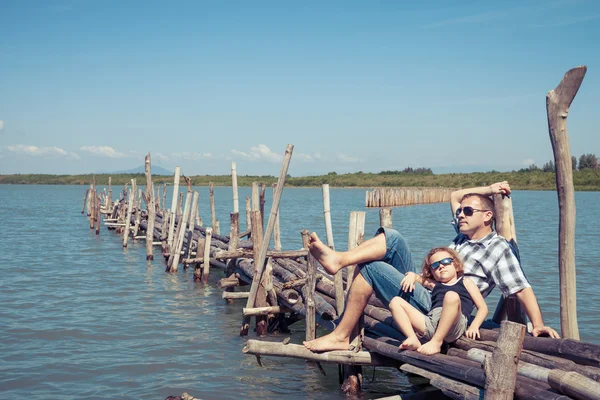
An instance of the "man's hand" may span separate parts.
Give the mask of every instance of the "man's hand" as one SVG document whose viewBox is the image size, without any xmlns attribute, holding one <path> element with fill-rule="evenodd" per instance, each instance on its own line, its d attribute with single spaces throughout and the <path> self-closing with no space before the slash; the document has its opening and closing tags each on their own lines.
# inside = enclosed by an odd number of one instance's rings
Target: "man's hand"
<svg viewBox="0 0 600 400">
<path fill-rule="evenodd" d="M 552 338 L 559 339 L 561 339 L 559 335 L 555 330 L 550 327 L 546 326 L 539 326 L 541 327 L 533 328 L 532 333 L 532 335 L 536 337 L 541 336 L 548 336 Z"/>
<path fill-rule="evenodd" d="M 490 185 L 490 189 L 492 192 L 492 194 L 497 194 L 510 195 L 511 191 L 510 187 L 507 181 L 502 181 L 504 182 L 493 183 L 495 184 Z"/>
<path fill-rule="evenodd" d="M 413 272 L 407 272 L 401 282 L 402 290 L 405 292 L 410 292 L 414 291 L 416 285 L 417 279 L 417 274 Z"/>
</svg>

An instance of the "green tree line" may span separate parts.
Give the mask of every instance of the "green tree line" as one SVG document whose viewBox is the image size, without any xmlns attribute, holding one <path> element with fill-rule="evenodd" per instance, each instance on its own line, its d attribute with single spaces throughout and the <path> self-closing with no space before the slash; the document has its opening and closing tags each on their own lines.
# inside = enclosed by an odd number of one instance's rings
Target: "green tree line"
<svg viewBox="0 0 600 400">
<path fill-rule="evenodd" d="M 450 187 L 450 188 L 483 186 L 506 179 L 514 190 L 556 190 L 555 173 L 537 167 L 511 172 L 490 172 L 434 174 L 424 168 L 419 171 L 383 171 L 379 173 L 365 173 L 361 171 L 355 173 L 341 174 L 334 172 L 318 176 L 292 177 L 288 175 L 285 185 L 295 187 L 318 187 L 325 183 L 333 187 Z M 96 184 L 106 186 L 110 175 L 113 185 L 122 185 L 129 182 L 133 178 L 137 179 L 138 184 L 145 185 L 145 174 L 52 175 L 36 174 L 17 174 L 15 175 L 0 175 L 0 184 L 88 185 L 95 180 Z M 600 169 L 584 167 L 573 172 L 574 188 L 580 191 L 600 191 Z M 198 175 L 190 177 L 194 186 L 206 186 L 211 182 L 217 186 L 231 186 L 231 175 Z M 262 182 L 270 186 L 278 181 L 276 176 L 260 176 L 238 175 L 238 186 L 249 186 L 254 182 Z M 173 176 L 153 176 L 154 185 L 165 183 L 172 184 Z"/>
</svg>

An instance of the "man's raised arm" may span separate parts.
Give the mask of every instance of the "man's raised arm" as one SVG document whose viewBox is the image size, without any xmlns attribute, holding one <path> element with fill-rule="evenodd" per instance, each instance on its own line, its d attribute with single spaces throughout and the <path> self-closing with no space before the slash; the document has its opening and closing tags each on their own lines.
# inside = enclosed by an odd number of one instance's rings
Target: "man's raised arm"
<svg viewBox="0 0 600 400">
<path fill-rule="evenodd" d="M 452 214 L 454 216 L 456 211 L 460 206 L 462 198 L 467 194 L 473 193 L 478 194 L 489 196 L 499 193 L 506 195 L 510 195 L 511 191 L 510 187 L 507 181 L 503 181 L 487 186 L 477 187 L 462 189 L 452 192 L 450 202 Z"/>
</svg>

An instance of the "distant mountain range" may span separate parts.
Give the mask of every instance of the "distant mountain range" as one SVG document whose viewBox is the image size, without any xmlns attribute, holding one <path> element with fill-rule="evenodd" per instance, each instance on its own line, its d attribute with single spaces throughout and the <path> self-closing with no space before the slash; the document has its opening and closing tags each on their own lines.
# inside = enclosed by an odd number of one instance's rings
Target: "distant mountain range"
<svg viewBox="0 0 600 400">
<path fill-rule="evenodd" d="M 145 166 L 144 165 L 131 169 L 111 172 L 109 173 L 116 174 L 137 174 L 141 173 L 144 174 L 145 172 Z M 164 168 L 159 166 L 153 165 L 151 168 L 152 175 L 174 175 L 174 172 L 168 170 Z"/>
</svg>

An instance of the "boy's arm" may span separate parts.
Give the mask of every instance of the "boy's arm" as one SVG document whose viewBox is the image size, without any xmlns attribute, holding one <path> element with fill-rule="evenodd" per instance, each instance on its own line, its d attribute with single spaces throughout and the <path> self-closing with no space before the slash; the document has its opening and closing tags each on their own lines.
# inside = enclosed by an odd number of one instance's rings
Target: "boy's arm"
<svg viewBox="0 0 600 400">
<path fill-rule="evenodd" d="M 415 282 L 419 283 L 426 288 L 432 290 L 435 285 L 435 281 L 426 278 L 411 271 L 412 272 L 407 272 L 401 282 L 401 287 L 404 292 L 410 292 L 414 291 L 415 287 Z"/>
<path fill-rule="evenodd" d="M 510 187 L 507 181 L 500 182 L 487 186 L 462 189 L 452 192 L 450 201 L 452 214 L 454 217 L 456 210 L 460 207 L 461 199 L 467 194 L 474 193 L 489 196 L 499 193 L 507 195 L 511 193 Z"/>
<path fill-rule="evenodd" d="M 479 336 L 479 328 L 485 319 L 488 314 L 488 308 L 483 297 L 475 283 L 474 283 L 469 279 L 463 279 L 464 285 L 471 297 L 474 303 L 477 308 L 477 312 L 474 319 L 468 329 L 476 331 L 477 338 Z"/>
</svg>

